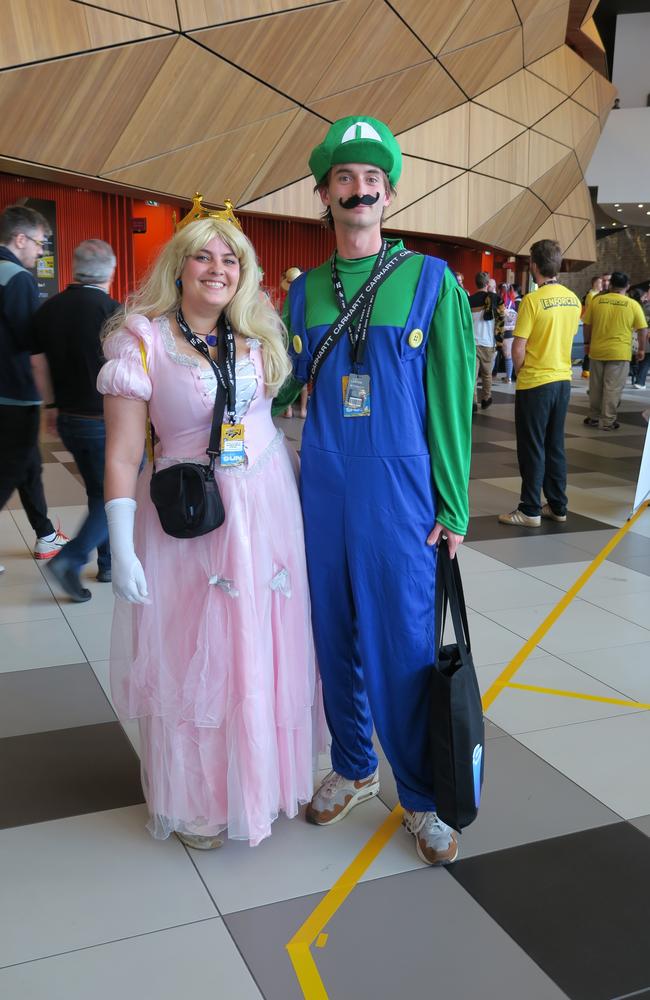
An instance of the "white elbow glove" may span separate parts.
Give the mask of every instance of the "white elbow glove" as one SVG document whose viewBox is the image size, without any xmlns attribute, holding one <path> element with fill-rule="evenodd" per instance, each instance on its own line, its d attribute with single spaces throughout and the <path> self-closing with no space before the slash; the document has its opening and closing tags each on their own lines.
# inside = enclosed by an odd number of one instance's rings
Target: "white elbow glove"
<svg viewBox="0 0 650 1000">
<path fill-rule="evenodd" d="M 132 603 L 150 604 L 147 585 L 142 565 L 136 555 L 133 542 L 135 513 L 137 508 L 136 500 L 129 498 L 118 498 L 106 502 L 105 509 L 108 523 L 111 554 L 112 578 L 112 587 L 114 595 Z"/>
</svg>

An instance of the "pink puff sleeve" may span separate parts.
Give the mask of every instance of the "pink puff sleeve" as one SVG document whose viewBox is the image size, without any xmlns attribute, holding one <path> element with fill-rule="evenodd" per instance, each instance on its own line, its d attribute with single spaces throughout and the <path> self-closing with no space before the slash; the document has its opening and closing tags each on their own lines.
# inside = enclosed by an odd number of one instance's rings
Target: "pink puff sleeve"
<svg viewBox="0 0 650 1000">
<path fill-rule="evenodd" d="M 143 365 L 140 344 L 144 345 L 147 362 L 147 369 L 150 370 L 150 361 L 152 354 L 152 342 L 153 332 L 151 322 L 143 316 L 133 314 L 127 318 L 124 326 L 108 337 L 103 346 L 106 361 L 99 373 L 97 380 L 97 389 L 102 394 L 149 401 L 152 393 L 152 386 L 150 378 Z"/>
</svg>

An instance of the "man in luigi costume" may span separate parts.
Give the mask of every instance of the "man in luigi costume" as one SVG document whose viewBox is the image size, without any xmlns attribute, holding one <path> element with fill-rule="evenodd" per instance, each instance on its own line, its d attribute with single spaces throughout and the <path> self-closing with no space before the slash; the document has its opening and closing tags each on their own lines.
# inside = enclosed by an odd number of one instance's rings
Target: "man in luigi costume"
<svg viewBox="0 0 650 1000">
<path fill-rule="evenodd" d="M 292 392 L 308 382 L 312 392 L 301 448 L 301 487 L 315 639 L 332 742 L 332 768 L 307 809 L 307 820 L 324 827 L 343 819 L 353 807 L 379 793 L 378 759 L 372 744 L 373 724 L 393 771 L 408 830 L 414 834 L 420 859 L 430 864 L 448 864 L 458 856 L 457 834 L 437 817 L 428 735 L 430 669 L 434 659 L 434 606 L 436 545 L 445 536 L 453 557 L 468 525 L 468 488 L 475 353 L 472 318 L 466 295 L 443 260 L 405 251 L 402 241 L 382 238 L 382 214 L 393 198 L 403 163 L 399 146 L 386 124 L 369 117 L 348 117 L 335 122 L 308 161 L 338 247 L 332 259 L 294 280 L 284 310 L 295 374 Z M 332 326 L 365 288 L 366 295 L 342 330 Z"/>
</svg>

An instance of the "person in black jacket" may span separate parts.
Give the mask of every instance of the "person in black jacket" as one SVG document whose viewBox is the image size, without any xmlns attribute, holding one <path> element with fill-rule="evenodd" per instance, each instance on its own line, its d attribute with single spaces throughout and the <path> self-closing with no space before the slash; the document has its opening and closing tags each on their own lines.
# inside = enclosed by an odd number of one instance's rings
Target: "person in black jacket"
<svg viewBox="0 0 650 1000">
<path fill-rule="evenodd" d="M 14 490 L 18 489 L 24 509 L 37 538 L 34 554 L 37 559 L 48 559 L 57 554 L 67 541 L 67 537 L 55 529 L 48 517 L 46 501 L 41 478 L 42 470 L 38 441 L 41 402 L 33 377 L 27 340 L 31 318 L 39 304 L 38 289 L 35 277 L 30 272 L 43 254 L 50 231 L 48 223 L 40 213 L 23 205 L 11 205 L 0 214 L 0 510 L 5 506 Z"/>
<path fill-rule="evenodd" d="M 83 241 L 75 250 L 73 257 L 73 283 L 65 290 L 44 303 L 34 316 L 30 340 L 32 352 L 43 357 L 36 370 L 43 372 L 42 391 L 56 417 L 56 428 L 65 447 L 72 454 L 84 482 L 88 499 L 88 514 L 78 533 L 48 565 L 47 571 L 75 602 L 90 600 L 91 591 L 81 585 L 80 572 L 96 547 L 98 554 L 98 582 L 111 582 L 111 562 L 103 495 L 105 440 L 102 397 L 96 389 L 97 375 L 104 362 L 101 344 L 101 333 L 105 322 L 121 307 L 108 293 L 115 272 L 116 258 L 110 245 L 98 239 Z"/>
</svg>

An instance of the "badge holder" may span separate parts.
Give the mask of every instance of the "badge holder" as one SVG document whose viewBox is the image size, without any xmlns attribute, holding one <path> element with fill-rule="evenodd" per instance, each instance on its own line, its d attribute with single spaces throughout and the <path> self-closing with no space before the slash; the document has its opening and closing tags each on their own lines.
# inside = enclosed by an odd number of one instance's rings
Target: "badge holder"
<svg viewBox="0 0 650 1000">
<path fill-rule="evenodd" d="M 243 424 L 239 424 L 223 423 L 221 430 L 221 467 L 230 467 L 239 466 L 244 463 L 246 458 L 245 449 L 245 429 Z"/>
<path fill-rule="evenodd" d="M 371 411 L 370 382 L 370 374 L 351 373 L 342 377 L 343 404 L 343 417 L 366 417 L 370 415 Z"/>
</svg>

